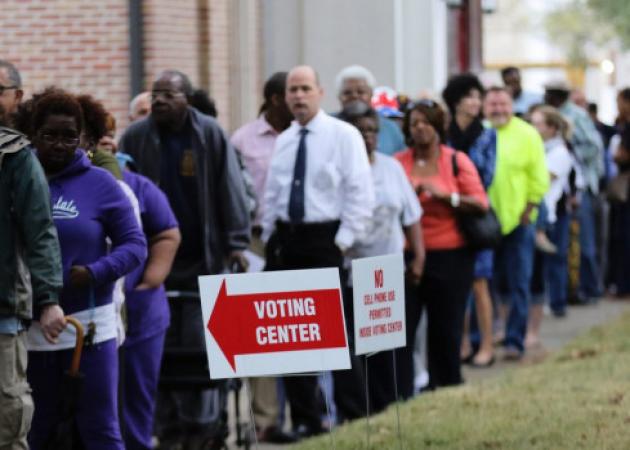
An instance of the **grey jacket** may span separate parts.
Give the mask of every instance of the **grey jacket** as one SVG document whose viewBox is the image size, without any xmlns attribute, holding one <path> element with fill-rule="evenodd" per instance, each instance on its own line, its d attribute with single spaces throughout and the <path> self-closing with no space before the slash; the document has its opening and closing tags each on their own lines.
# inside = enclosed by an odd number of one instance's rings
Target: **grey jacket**
<svg viewBox="0 0 630 450">
<path fill-rule="evenodd" d="M 56 231 L 52 219 L 48 186 L 42 168 L 31 150 L 28 140 L 22 135 L 14 130 L 0 127 L 0 315 L 16 317 L 27 320 L 32 317 L 33 307 L 40 308 L 46 305 L 58 303 L 58 294 L 62 286 L 62 271 L 60 249 Z"/>
<path fill-rule="evenodd" d="M 570 101 L 568 101 L 559 108 L 560 113 L 569 121 L 572 129 L 571 145 L 580 165 L 581 170 L 588 187 L 592 194 L 597 194 L 599 190 L 599 180 L 604 171 L 604 167 L 602 155 L 604 150 L 601 137 L 594 123 L 583 108 L 579 107 Z"/>
<path fill-rule="evenodd" d="M 250 238 L 250 220 L 249 209 L 245 186 L 235 152 L 218 123 L 212 117 L 202 114 L 193 108 L 189 108 L 189 116 L 193 131 L 192 143 L 199 196 L 199 210 L 203 233 L 205 262 L 207 273 L 220 273 L 224 267 L 224 259 L 230 251 L 247 249 Z M 119 150 L 132 156 L 141 174 L 145 175 L 159 186 L 160 182 L 161 160 L 162 149 L 157 127 L 151 116 L 130 125 L 123 135 L 119 144 Z"/>
</svg>

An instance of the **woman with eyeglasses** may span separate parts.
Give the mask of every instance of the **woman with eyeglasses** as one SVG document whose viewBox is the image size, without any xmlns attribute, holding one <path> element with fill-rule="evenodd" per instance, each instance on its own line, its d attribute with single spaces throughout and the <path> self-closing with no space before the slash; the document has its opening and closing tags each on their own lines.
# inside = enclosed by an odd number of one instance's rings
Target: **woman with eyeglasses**
<svg viewBox="0 0 630 450">
<path fill-rule="evenodd" d="M 482 101 L 484 89 L 477 76 L 470 74 L 459 74 L 450 78 L 442 94 L 444 100 L 451 114 L 451 120 L 446 132 L 449 146 L 468 155 L 479 172 L 484 188 L 488 189 L 493 180 L 496 163 L 496 130 L 484 127 L 481 118 Z M 493 318 L 492 301 L 488 282 L 492 279 L 494 250 L 481 250 L 476 256 L 472 294 L 475 303 L 471 301 L 465 319 L 460 359 L 474 367 L 490 367 L 494 362 L 494 351 L 492 322 Z"/>
<path fill-rule="evenodd" d="M 64 311 L 80 320 L 85 327 L 87 344 L 83 351 L 80 370 L 84 376 L 75 415 L 78 433 L 86 449 L 124 449 L 118 418 L 118 360 L 116 338 L 116 315 L 112 299 L 113 282 L 140 265 L 146 256 L 146 241 L 132 210 L 130 202 L 112 175 L 102 169 L 93 166 L 79 145 L 83 124 L 83 113 L 77 98 L 63 91 L 55 89 L 35 98 L 20 122 L 30 124 L 27 130 L 49 182 L 54 221 L 61 244 L 64 284 L 60 299 Z M 69 366 L 74 345 L 74 333 L 68 329 L 61 334 L 54 345 L 40 339 L 35 321 L 28 334 L 29 353 L 28 380 L 33 390 L 35 409 L 29 440 L 30 449 L 45 449 L 46 442 L 60 417 L 59 405 L 61 401 L 63 375 Z M 109 249 L 106 238 L 112 241 Z"/>
<path fill-rule="evenodd" d="M 461 214 L 479 213 L 487 210 L 488 202 L 479 174 L 470 159 L 463 153 L 446 146 L 446 114 L 440 105 L 431 100 L 421 100 L 410 105 L 405 115 L 403 127 L 409 149 L 396 154 L 418 196 L 423 209 L 421 224 L 426 253 L 426 260 L 422 280 L 417 287 L 409 286 L 407 294 L 407 346 L 402 352 L 400 364 L 408 364 L 402 371 L 401 387 L 403 396 L 411 396 L 413 389 L 413 344 L 422 306 L 426 306 L 428 323 L 427 332 L 427 341 L 429 389 L 461 383 L 460 345 L 467 298 L 473 281 L 475 253 L 467 248 L 465 239 L 458 227 L 457 216 Z M 457 177 L 453 164 L 457 165 Z"/>
</svg>

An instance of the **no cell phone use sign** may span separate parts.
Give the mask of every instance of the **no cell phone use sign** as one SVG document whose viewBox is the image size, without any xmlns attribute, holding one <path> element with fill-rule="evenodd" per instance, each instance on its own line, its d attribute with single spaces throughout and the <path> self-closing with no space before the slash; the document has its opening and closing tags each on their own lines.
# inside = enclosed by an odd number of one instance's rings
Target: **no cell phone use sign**
<svg viewBox="0 0 630 450">
<path fill-rule="evenodd" d="M 354 320 L 356 355 L 377 352 L 406 346 L 405 311 L 404 271 L 403 254 L 388 255 L 352 260 Z"/>
<path fill-rule="evenodd" d="M 199 277 L 199 282 L 204 329 L 211 379 L 273 375 L 348 369 L 350 364 L 338 269 L 314 269 L 240 274 L 226 274 Z"/>
</svg>

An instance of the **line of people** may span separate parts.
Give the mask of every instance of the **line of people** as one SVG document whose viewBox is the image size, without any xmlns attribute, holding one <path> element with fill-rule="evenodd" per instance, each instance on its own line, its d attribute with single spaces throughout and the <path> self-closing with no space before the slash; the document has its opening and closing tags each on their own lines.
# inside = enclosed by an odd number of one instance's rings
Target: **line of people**
<svg viewBox="0 0 630 450">
<path fill-rule="evenodd" d="M 544 100 L 521 90 L 518 68 L 503 70 L 505 86 L 484 87 L 474 74 L 453 75 L 442 93 L 443 102 L 428 98 L 402 101 L 390 88 L 377 89 L 373 75 L 364 66 L 348 66 L 335 79 L 341 110 L 329 115 L 320 108 L 324 94 L 316 70 L 306 65 L 272 75 L 265 83 L 259 117 L 228 137 L 213 117 L 217 110 L 197 95 L 187 75 L 173 69 L 159 73 L 150 90 L 130 102 L 130 124 L 117 143 L 114 119 L 96 99 L 50 87 L 23 103 L 20 74 L 10 62 L 0 61 L 0 126 L 0 159 L 0 220 L 3 266 L 11 268 L 0 276 L 0 329 L 3 405 L 21 426 L 16 433 L 0 425 L 0 442 L 25 447 L 32 408 L 28 406 L 30 383 L 35 410 L 27 441 L 33 449 L 44 448 L 56 426 L 63 372 L 69 363 L 74 337 L 63 316 L 70 313 L 84 324 L 89 340 L 80 366 L 86 378 L 75 414 L 78 436 L 89 449 L 149 449 L 156 435 L 160 448 L 213 448 L 224 441 L 224 402 L 216 402 L 216 389 L 193 387 L 174 391 L 158 389 L 162 351 L 173 344 L 203 351 L 205 345 L 196 276 L 248 269 L 248 251 L 265 259 L 265 271 L 338 266 L 344 288 L 344 305 L 351 350 L 353 336 L 350 262 L 355 258 L 395 253 L 405 253 L 407 347 L 371 356 L 369 363 L 351 353 L 352 368 L 323 377 L 295 376 L 249 379 L 256 432 L 261 441 L 286 443 L 323 432 L 336 423 L 359 418 L 417 394 L 416 340 L 421 316 L 426 313 L 428 390 L 462 383 L 461 363 L 485 368 L 495 362 L 495 342 L 501 341 L 505 358 L 519 359 L 536 344 L 546 298 L 555 316 L 564 316 L 569 297 L 569 222 L 579 218 L 581 282 L 575 296 L 582 303 L 602 296 L 603 284 L 598 262 L 595 205 L 602 205 L 601 187 L 606 186 L 611 200 L 609 281 L 621 295 L 629 291 L 626 273 L 630 137 L 625 125 L 630 109 L 630 94 L 620 93 L 619 137 L 610 140 L 614 151 L 604 152 L 599 132 L 610 132 L 571 101 L 567 85 L 549 84 Z M 474 248 L 461 223 L 483 216 L 494 216 L 503 238 L 496 248 Z M 334 417 L 326 412 L 324 395 L 333 397 Z M 290 406 L 291 430 L 285 428 L 285 402 Z M 165 291 L 178 292 L 178 301 L 168 303 Z"/>
</svg>

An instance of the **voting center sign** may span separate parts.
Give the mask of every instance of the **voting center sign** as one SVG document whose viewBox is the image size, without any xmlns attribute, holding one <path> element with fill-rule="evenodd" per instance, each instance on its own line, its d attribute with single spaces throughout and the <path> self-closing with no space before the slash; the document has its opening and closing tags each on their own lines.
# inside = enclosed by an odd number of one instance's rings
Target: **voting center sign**
<svg viewBox="0 0 630 450">
<path fill-rule="evenodd" d="M 225 274 L 199 277 L 199 282 L 204 330 L 211 379 L 325 371 L 329 370 L 350 369 L 350 364 L 338 269 L 324 269 L 300 270 L 237 274 Z"/>
<path fill-rule="evenodd" d="M 357 355 L 382 351 L 406 346 L 405 307 L 404 274 L 404 263 L 402 254 L 389 255 L 357 259 L 352 261 L 353 295 L 355 338 L 355 349 Z"/>
</svg>

